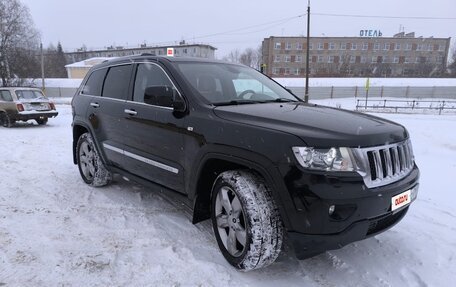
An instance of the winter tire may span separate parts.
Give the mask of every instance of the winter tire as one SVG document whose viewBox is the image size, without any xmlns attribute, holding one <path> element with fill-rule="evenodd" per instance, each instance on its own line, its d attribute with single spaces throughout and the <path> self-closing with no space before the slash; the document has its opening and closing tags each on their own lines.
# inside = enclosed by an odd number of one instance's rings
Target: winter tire
<svg viewBox="0 0 456 287">
<path fill-rule="evenodd" d="M 272 198 L 270 191 L 262 178 L 247 171 L 227 171 L 219 175 L 214 184 L 212 192 L 212 202 L 211 215 L 214 232 L 219 247 L 226 260 L 235 267 L 243 271 L 247 271 L 267 266 L 275 261 L 281 250 L 283 235 L 283 228 L 279 212 Z"/>
<path fill-rule="evenodd" d="M 1 126 L 8 128 L 12 127 L 15 121 L 10 118 L 7 113 L 3 112 L 1 113 L 0 114 L 0 122 Z"/>
<path fill-rule="evenodd" d="M 79 171 L 84 181 L 88 184 L 97 187 L 106 185 L 110 182 L 112 178 L 111 173 L 107 170 L 102 161 L 94 144 L 92 137 L 89 133 L 83 133 L 79 138 L 77 145 L 77 158 Z"/>
<path fill-rule="evenodd" d="M 48 121 L 48 118 L 44 117 L 45 118 L 40 118 L 36 119 L 36 121 L 38 124 L 39 125 L 46 125 Z"/>
</svg>

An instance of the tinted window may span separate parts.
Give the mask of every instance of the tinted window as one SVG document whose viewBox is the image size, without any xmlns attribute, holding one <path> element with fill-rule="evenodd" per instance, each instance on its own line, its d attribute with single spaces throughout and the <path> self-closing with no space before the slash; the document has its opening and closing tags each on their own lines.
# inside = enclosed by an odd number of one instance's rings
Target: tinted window
<svg viewBox="0 0 456 287">
<path fill-rule="evenodd" d="M 5 101 L 13 101 L 10 91 L 3 90 L 5 91 L 0 91 L 0 100 Z"/>
<path fill-rule="evenodd" d="M 137 73 L 135 81 L 134 92 L 134 101 L 139 102 L 144 102 L 144 97 L 145 89 L 149 87 L 166 86 L 173 87 L 173 85 L 167 76 L 162 69 L 158 66 L 154 64 L 139 64 L 137 69 Z"/>
<path fill-rule="evenodd" d="M 102 96 L 112 98 L 118 99 L 122 99 L 126 100 L 128 96 L 128 91 L 131 73 L 131 65 L 126 65 L 122 66 L 118 66 L 110 68 L 106 77 L 103 89 Z"/>
<path fill-rule="evenodd" d="M 102 69 L 100 70 L 94 71 L 89 77 L 89 78 L 84 87 L 82 91 L 82 94 L 92 95 L 97 96 L 101 96 L 102 85 L 106 72 L 107 69 Z"/>
</svg>

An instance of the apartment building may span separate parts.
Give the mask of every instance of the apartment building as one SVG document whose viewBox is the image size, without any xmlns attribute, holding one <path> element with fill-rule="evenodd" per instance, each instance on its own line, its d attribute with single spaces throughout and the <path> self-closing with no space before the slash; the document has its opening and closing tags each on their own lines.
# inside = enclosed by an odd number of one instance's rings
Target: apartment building
<svg viewBox="0 0 456 287">
<path fill-rule="evenodd" d="M 174 48 L 175 56 L 191 57 L 195 57 L 213 59 L 215 58 L 215 52 L 217 48 L 210 45 L 202 44 L 187 44 L 183 41 L 179 45 L 161 46 L 148 46 L 144 44 L 134 48 L 126 48 L 122 46 L 111 46 L 103 49 L 93 50 L 86 50 L 84 47 L 74 52 L 68 52 L 64 54 L 68 63 L 73 63 L 83 61 L 89 58 L 112 57 L 120 57 L 125 56 L 138 55 L 146 53 L 156 55 L 166 55 L 167 48 Z"/>
<path fill-rule="evenodd" d="M 451 38 L 415 37 L 415 33 L 407 33 L 402 32 L 390 37 L 311 37 L 309 43 L 310 54 L 309 61 L 310 75 L 316 77 L 346 76 L 360 77 L 364 76 L 387 77 L 423 77 L 436 76 L 443 72 L 446 68 Z M 276 37 L 272 36 L 263 40 L 262 47 L 264 70 L 267 75 L 274 77 L 304 77 L 306 72 L 306 56 L 307 42 L 306 37 Z"/>
</svg>

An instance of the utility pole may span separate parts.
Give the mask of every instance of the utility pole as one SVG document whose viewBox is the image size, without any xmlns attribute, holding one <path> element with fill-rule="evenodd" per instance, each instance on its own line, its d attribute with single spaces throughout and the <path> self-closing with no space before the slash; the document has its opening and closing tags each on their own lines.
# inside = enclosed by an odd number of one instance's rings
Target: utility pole
<svg viewBox="0 0 456 287">
<path fill-rule="evenodd" d="M 43 46 L 41 42 L 40 44 L 41 61 L 41 68 L 42 84 L 42 88 L 43 92 L 45 91 L 45 87 L 44 70 L 44 63 Z"/>
<path fill-rule="evenodd" d="M 307 15 L 307 38 L 306 57 L 306 76 L 305 93 L 304 102 L 307 103 L 308 103 L 309 99 L 309 73 L 310 47 L 310 0 L 308 0 Z"/>
</svg>

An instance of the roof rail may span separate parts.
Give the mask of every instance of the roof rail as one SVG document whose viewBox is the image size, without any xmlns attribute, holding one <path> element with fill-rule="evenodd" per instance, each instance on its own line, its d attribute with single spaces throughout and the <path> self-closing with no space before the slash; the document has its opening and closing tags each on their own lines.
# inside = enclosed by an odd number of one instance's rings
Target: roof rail
<svg viewBox="0 0 456 287">
<path fill-rule="evenodd" d="M 144 53 L 140 54 L 140 56 L 157 56 L 155 54 L 149 53 Z"/>
</svg>

